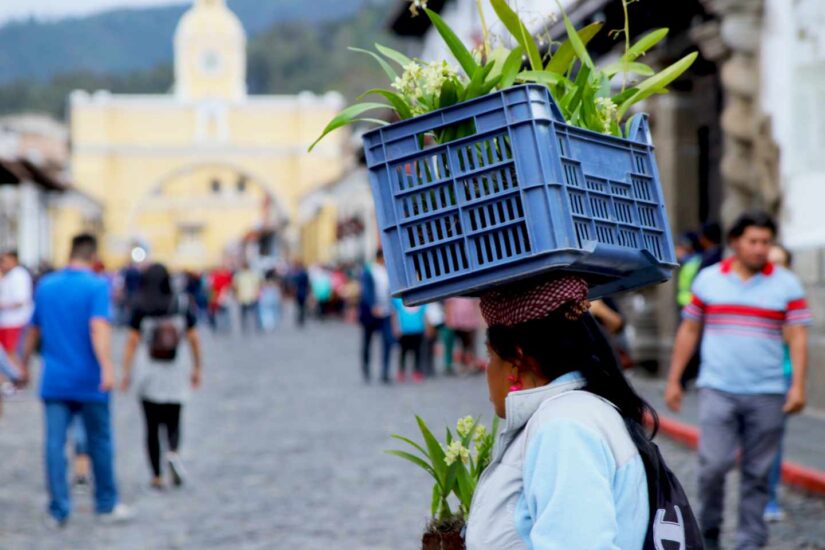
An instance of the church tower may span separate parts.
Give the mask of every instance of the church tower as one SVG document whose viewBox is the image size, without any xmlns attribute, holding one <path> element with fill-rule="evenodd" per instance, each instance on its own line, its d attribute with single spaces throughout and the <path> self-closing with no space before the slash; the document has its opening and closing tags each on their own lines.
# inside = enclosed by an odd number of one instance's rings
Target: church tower
<svg viewBox="0 0 825 550">
<path fill-rule="evenodd" d="M 180 20 L 174 38 L 175 62 L 175 95 L 183 100 L 242 100 L 246 95 L 246 36 L 240 21 L 228 8 L 224 0 L 195 0 L 193 5 Z"/>
</svg>

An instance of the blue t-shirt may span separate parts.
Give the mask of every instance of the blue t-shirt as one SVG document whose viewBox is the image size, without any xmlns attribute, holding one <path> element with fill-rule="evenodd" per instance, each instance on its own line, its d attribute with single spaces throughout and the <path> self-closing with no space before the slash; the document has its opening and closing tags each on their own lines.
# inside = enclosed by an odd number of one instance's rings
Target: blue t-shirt
<svg viewBox="0 0 825 550">
<path fill-rule="evenodd" d="M 393 298 L 393 308 L 396 313 L 400 330 L 402 335 L 422 334 L 425 330 L 425 308 L 421 306 L 408 307 L 404 305 L 401 298 Z"/>
<path fill-rule="evenodd" d="M 111 313 L 109 289 L 105 280 L 88 270 L 68 268 L 44 277 L 38 285 L 35 295 L 35 311 L 31 322 L 41 330 L 41 353 L 43 360 L 40 393 L 41 398 L 80 401 L 107 401 L 108 394 L 100 391 L 100 366 L 93 349 L 90 323 L 92 319 L 111 320 Z"/>
<path fill-rule="evenodd" d="M 693 299 L 683 310 L 683 316 L 703 323 L 704 329 L 701 347 L 701 365 L 697 386 L 741 394 L 785 394 L 788 388 L 788 380 L 784 372 L 785 354 L 782 329 L 787 325 L 810 325 L 811 316 L 801 283 L 791 272 L 781 267 L 768 264 L 762 271 L 744 282 L 732 269 L 732 260 L 727 260 L 699 272 L 692 289 Z"/>
</svg>

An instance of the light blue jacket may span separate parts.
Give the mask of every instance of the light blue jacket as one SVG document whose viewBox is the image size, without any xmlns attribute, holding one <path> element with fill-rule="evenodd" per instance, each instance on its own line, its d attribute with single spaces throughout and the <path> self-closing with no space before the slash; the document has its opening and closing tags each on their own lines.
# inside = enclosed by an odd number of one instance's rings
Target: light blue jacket
<svg viewBox="0 0 825 550">
<path fill-rule="evenodd" d="M 608 550 L 612 549 L 635 550 L 642 547 L 649 520 L 649 511 L 646 476 L 641 458 L 626 429 L 623 419 L 611 404 L 595 395 L 580 389 L 586 385 L 580 373 L 570 373 L 543 387 L 510 393 L 506 400 L 506 418 L 494 450 L 492 462 L 482 475 L 472 502 L 466 537 L 467 550 L 511 549 L 560 550 Z"/>
</svg>

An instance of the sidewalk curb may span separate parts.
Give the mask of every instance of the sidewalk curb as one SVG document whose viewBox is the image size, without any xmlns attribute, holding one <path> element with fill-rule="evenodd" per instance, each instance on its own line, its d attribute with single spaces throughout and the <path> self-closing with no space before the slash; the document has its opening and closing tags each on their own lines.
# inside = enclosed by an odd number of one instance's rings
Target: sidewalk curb
<svg viewBox="0 0 825 550">
<path fill-rule="evenodd" d="M 825 497 L 825 473 L 793 462 L 785 460 L 782 465 L 782 481 L 787 485 Z M 693 426 L 664 416 L 660 416 L 660 433 L 694 450 L 698 449 L 699 437 L 699 429 Z"/>
</svg>

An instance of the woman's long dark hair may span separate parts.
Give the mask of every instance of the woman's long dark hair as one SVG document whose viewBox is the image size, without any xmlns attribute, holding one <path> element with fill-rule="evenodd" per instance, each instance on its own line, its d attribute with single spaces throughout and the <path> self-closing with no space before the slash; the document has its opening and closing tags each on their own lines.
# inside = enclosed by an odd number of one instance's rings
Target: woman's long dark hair
<svg viewBox="0 0 825 550">
<path fill-rule="evenodd" d="M 509 327 L 495 326 L 488 328 L 487 336 L 490 346 L 503 359 L 511 361 L 517 357 L 517 349 L 521 349 L 523 355 L 535 359 L 539 365 L 544 376 L 552 380 L 572 371 L 580 371 L 586 380 L 585 390 L 600 396 L 614 404 L 626 420 L 635 421 L 639 426 L 644 425 L 646 415 L 650 415 L 653 426 L 651 437 L 655 436 L 659 426 L 658 416 L 654 409 L 635 392 L 628 382 L 619 366 L 616 356 L 600 327 L 589 313 L 576 320 L 568 320 L 562 311 L 556 311 L 546 318 Z"/>
<path fill-rule="evenodd" d="M 141 277 L 140 287 L 137 299 L 137 305 L 146 315 L 153 316 L 169 315 L 173 306 L 174 294 L 172 289 L 171 278 L 168 271 L 164 265 L 157 263 L 152 265 L 144 271 Z"/>
</svg>

